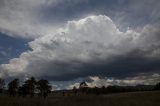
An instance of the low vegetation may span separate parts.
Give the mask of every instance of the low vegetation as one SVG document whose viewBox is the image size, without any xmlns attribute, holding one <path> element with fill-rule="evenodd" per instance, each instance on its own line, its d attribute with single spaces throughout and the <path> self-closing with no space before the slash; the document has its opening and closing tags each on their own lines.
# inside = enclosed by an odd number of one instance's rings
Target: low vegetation
<svg viewBox="0 0 160 106">
<path fill-rule="evenodd" d="M 145 92 L 141 92 L 123 93 L 114 94 L 102 95 L 98 95 L 100 96 L 94 95 L 90 95 L 72 96 L 57 96 L 59 97 L 53 96 L 49 96 L 45 99 L 41 97 L 36 97 L 32 98 L 28 97 L 15 97 L 1 96 L 0 99 L 0 106 L 160 106 L 160 92 L 158 91 L 149 91 Z"/>
</svg>

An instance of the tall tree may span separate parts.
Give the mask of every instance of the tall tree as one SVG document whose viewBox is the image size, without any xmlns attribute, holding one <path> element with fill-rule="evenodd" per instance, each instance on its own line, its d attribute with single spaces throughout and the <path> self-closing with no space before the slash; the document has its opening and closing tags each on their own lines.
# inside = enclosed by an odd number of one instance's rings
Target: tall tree
<svg viewBox="0 0 160 106">
<path fill-rule="evenodd" d="M 27 85 L 26 84 L 22 84 L 24 85 L 20 86 L 18 90 L 19 96 L 23 96 L 23 97 L 27 95 L 28 94 Z"/>
<path fill-rule="evenodd" d="M 30 95 L 31 97 L 34 96 L 36 88 L 36 81 L 34 77 L 31 77 L 31 78 L 25 81 L 23 85 L 22 83 L 22 86 L 19 87 L 19 95 L 22 96 Z"/>
<path fill-rule="evenodd" d="M 34 96 L 35 91 L 36 87 L 36 81 L 34 77 L 29 78 L 31 79 L 26 80 L 24 85 L 22 86 L 25 87 L 26 87 L 26 89 L 22 88 L 25 90 L 27 90 L 27 94 L 31 95 L 29 96 Z"/>
<path fill-rule="evenodd" d="M 15 79 L 8 84 L 8 89 L 9 93 L 11 96 L 15 96 L 18 91 L 19 85 L 19 79 Z"/>
<path fill-rule="evenodd" d="M 5 87 L 5 80 L 0 78 L 0 93 L 2 93 Z"/>
<path fill-rule="evenodd" d="M 37 84 L 37 88 L 40 92 L 40 95 L 44 97 L 45 98 L 48 94 L 49 93 L 51 92 L 51 86 L 50 86 L 48 81 L 43 79 L 42 79 L 38 81 Z"/>
</svg>

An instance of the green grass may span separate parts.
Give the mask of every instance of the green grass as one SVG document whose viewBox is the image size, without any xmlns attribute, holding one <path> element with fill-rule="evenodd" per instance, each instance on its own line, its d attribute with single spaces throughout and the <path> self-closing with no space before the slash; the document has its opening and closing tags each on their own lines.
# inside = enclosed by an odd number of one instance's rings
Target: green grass
<svg viewBox="0 0 160 106">
<path fill-rule="evenodd" d="M 32 98 L 28 97 L 27 98 L 19 97 L 13 97 L 1 96 L 0 99 L 0 106 L 160 106 L 160 91 L 154 91 L 150 92 L 142 92 L 124 93 L 114 94 L 106 95 L 102 95 L 96 96 L 96 95 L 78 96 L 60 97 L 49 97 L 46 99 L 41 98 L 37 97 Z"/>
</svg>

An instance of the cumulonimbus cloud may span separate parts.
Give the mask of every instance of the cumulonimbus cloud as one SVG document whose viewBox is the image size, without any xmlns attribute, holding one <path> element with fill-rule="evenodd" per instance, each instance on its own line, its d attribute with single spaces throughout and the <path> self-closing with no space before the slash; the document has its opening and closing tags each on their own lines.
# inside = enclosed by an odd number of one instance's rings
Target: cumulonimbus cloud
<svg viewBox="0 0 160 106">
<path fill-rule="evenodd" d="M 21 54 L 19 58 L 15 58 L 10 60 L 9 64 L 2 64 L 0 76 L 10 76 L 29 75 L 37 77 L 44 77 L 48 78 L 52 80 L 71 80 L 80 77 L 85 77 L 95 75 L 100 75 L 114 77 L 125 77 L 142 73 L 158 73 L 160 68 L 158 64 L 160 63 L 159 50 L 160 52 L 159 45 L 160 47 L 159 39 L 160 41 L 159 34 L 160 32 L 158 28 L 148 25 L 144 27 L 141 31 L 137 32 L 133 30 L 129 29 L 125 32 L 121 32 L 116 26 L 112 20 L 108 17 L 103 15 L 96 16 L 90 16 L 80 20 L 76 21 L 69 21 L 66 26 L 57 30 L 55 34 L 51 34 L 40 37 L 29 43 L 29 45 L 32 50 L 27 51 Z"/>
</svg>

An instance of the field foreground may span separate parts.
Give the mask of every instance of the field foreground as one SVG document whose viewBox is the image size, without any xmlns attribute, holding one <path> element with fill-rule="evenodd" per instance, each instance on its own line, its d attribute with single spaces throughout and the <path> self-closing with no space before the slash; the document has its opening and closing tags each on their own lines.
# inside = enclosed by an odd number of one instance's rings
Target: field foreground
<svg viewBox="0 0 160 106">
<path fill-rule="evenodd" d="M 0 106 L 160 106 L 160 91 L 152 91 L 150 92 L 141 92 L 123 93 L 116 94 L 102 95 L 97 96 L 95 95 L 78 96 L 54 97 L 49 97 L 45 99 L 38 97 L 31 98 L 29 97 L 24 98 L 22 97 L 14 97 L 0 96 Z"/>
</svg>

